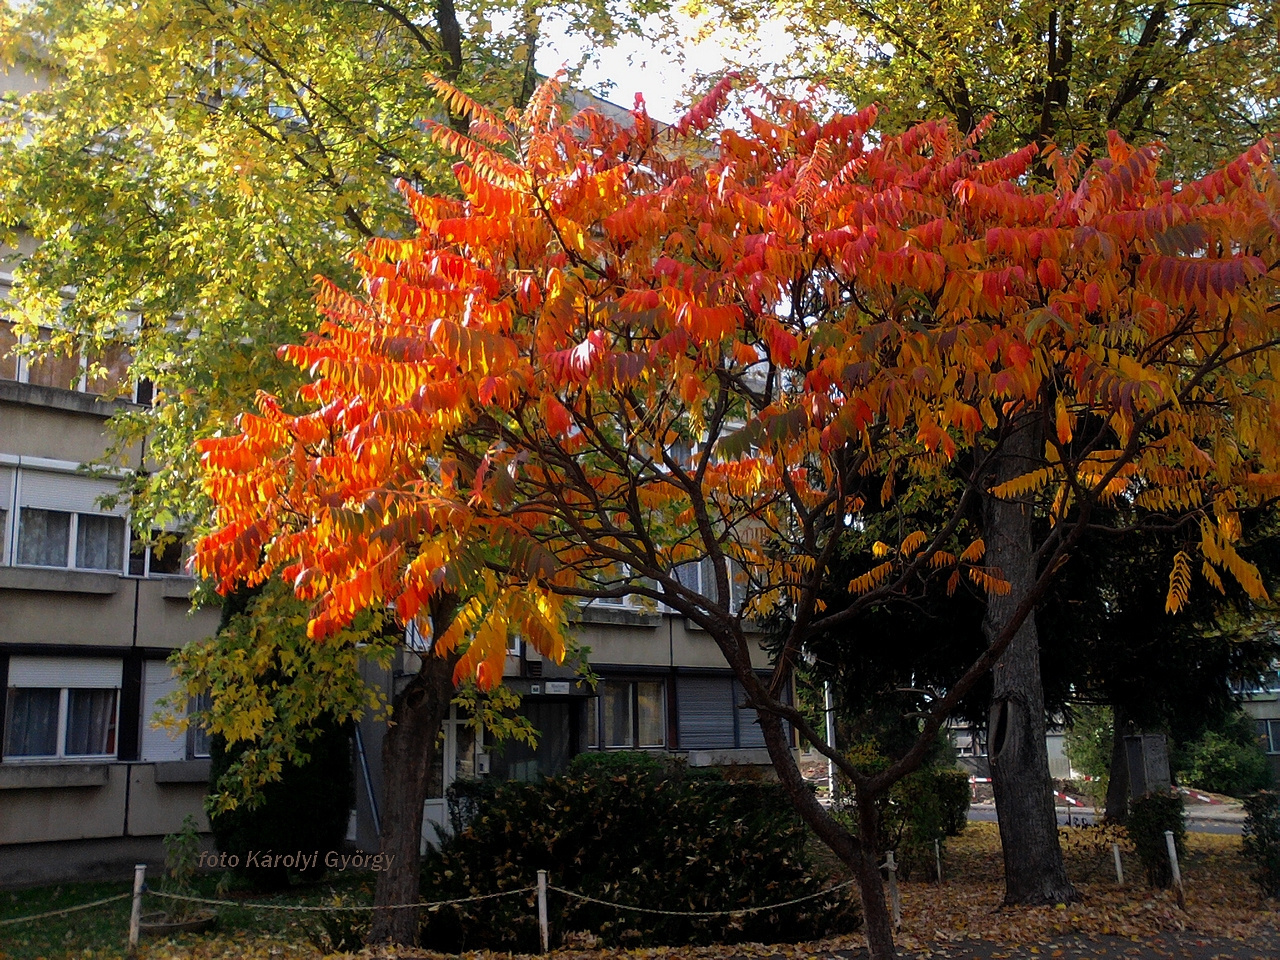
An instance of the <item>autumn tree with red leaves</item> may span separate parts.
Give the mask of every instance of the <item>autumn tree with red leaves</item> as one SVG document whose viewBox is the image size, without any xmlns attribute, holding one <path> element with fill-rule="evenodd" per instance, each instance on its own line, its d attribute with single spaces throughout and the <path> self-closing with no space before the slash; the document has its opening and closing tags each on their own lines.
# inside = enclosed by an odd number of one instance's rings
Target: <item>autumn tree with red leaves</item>
<svg viewBox="0 0 1280 960">
<path fill-rule="evenodd" d="M 716 123 L 730 90 L 726 82 L 676 126 L 661 131 L 639 105 L 626 126 L 586 113 L 561 122 L 548 84 L 522 114 L 499 117 L 460 96 L 471 138 L 438 127 L 433 135 L 457 152 L 461 200 L 404 192 L 420 227 L 415 238 L 373 240 L 356 260 L 367 281 L 359 294 L 323 286 L 321 332 L 282 354 L 312 376 L 296 400 L 264 396 L 236 434 L 201 445 L 221 528 L 199 544 L 197 566 L 227 589 L 280 572 L 313 607 L 313 642 L 329 644 L 361 609 L 389 605 L 418 627 L 457 676 L 498 684 L 511 631 L 554 658 L 562 651 L 569 613 L 580 598 L 633 595 L 663 603 L 707 632 L 747 692 L 781 783 L 806 822 L 858 877 L 872 957 L 895 955 L 879 872 L 874 799 L 922 762 L 948 713 L 1003 653 L 1102 503 L 1122 498 L 1156 522 L 1196 514 L 1195 534 L 1170 573 L 1170 607 L 1181 604 L 1196 573 L 1215 585 L 1228 575 L 1259 596 L 1260 578 L 1238 555 L 1239 511 L 1280 488 L 1280 448 L 1273 425 L 1280 411 L 1279 184 L 1265 143 L 1207 178 L 1181 185 L 1155 180 L 1159 149 L 1111 141 L 1110 155 L 1083 171 L 1055 152 L 1029 148 L 987 163 L 947 124 L 925 123 L 898 137 L 872 138 L 875 111 L 824 117 L 816 104 L 771 98 L 743 132 Z M 855 622 L 864 608 L 934 586 L 954 590 L 965 577 L 998 599 L 1019 596 L 981 657 L 932 703 L 913 748 L 886 769 L 870 774 L 839 754 L 783 696 L 809 636 Z M 855 602 L 831 612 L 818 600 L 831 559 L 862 533 L 862 509 L 959 478 L 962 489 L 938 524 L 872 546 L 879 563 L 847 585 Z M 1030 496 L 1047 496 L 1050 525 L 1032 570 L 1001 569 L 999 547 L 976 538 L 972 508 L 985 494 L 1021 511 Z M 819 805 L 796 769 L 787 723 L 798 729 L 855 784 L 859 829 L 851 832 Z M 768 680 L 751 670 L 756 622 L 782 610 L 790 623 Z M 681 581 L 675 568 L 698 559 L 711 564 L 704 593 Z M 1037 162 L 1056 175 L 1051 187 L 1028 180 Z M 747 597 L 741 611 L 728 600 L 734 579 Z M 992 478 L 991 463 L 1022 465 Z"/>
</svg>

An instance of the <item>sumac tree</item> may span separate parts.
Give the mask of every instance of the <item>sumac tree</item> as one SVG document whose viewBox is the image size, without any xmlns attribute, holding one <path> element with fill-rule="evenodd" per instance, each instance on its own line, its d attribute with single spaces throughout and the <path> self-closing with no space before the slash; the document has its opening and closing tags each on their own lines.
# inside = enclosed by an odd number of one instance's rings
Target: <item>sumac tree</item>
<svg viewBox="0 0 1280 960">
<path fill-rule="evenodd" d="M 858 877 L 872 956 L 894 954 L 875 846 L 877 797 L 922 762 L 947 714 L 1003 653 L 1104 501 L 1126 497 L 1144 518 L 1199 517 L 1171 572 L 1170 605 L 1182 603 L 1196 570 L 1213 583 L 1232 576 L 1256 594 L 1261 581 L 1236 550 L 1241 507 L 1271 495 L 1280 481 L 1276 431 L 1280 188 L 1265 143 L 1206 179 L 1178 186 L 1155 179 L 1159 150 L 1111 140 L 1110 155 L 1086 170 L 1034 146 L 985 164 L 950 126 L 930 122 L 897 137 L 870 137 L 875 111 L 822 117 L 816 105 L 764 96 L 768 109 L 705 140 L 732 88 L 728 80 L 671 129 L 659 129 L 639 105 L 626 125 L 588 113 L 560 121 L 551 84 L 520 114 L 496 115 L 458 94 L 453 105 L 470 116 L 470 139 L 441 126 L 432 135 L 457 151 L 462 200 L 404 191 L 420 228 L 413 238 L 372 240 L 356 261 L 366 280 L 360 294 L 322 285 L 320 333 L 282 354 L 312 376 L 297 398 L 262 397 L 237 434 L 201 444 L 221 528 L 199 545 L 197 566 L 228 588 L 279 572 L 314 606 L 310 634 L 325 645 L 362 609 L 390 605 L 483 686 L 499 682 L 509 631 L 556 655 L 575 598 L 636 595 L 660 602 L 705 630 L 743 685 L 782 785 L 803 818 Z M 998 597 L 1016 580 L 1020 599 L 978 657 L 928 704 L 914 745 L 874 774 L 845 759 L 783 698 L 792 666 L 813 633 L 853 624 L 863 608 L 930 587 L 952 589 L 966 578 Z M 921 494 L 946 481 L 949 505 L 928 528 L 903 529 L 871 546 L 877 563 L 846 586 L 856 600 L 835 612 L 819 602 L 829 564 L 870 502 Z M 1025 510 L 1025 498 L 1048 494 L 1050 526 L 1032 571 L 995 569 L 969 524 L 980 494 Z M 858 830 L 845 829 L 820 806 L 795 768 L 787 722 L 834 761 L 856 789 Z M 753 624 L 782 609 L 791 620 L 768 679 L 752 672 Z M 698 560 L 712 573 L 694 590 L 677 569 Z M 444 596 L 457 607 L 433 632 L 432 607 Z M 1037 161 L 1057 174 L 1050 188 L 1027 178 Z M 989 477 L 994 461 L 1021 465 L 1007 476 Z"/>
</svg>

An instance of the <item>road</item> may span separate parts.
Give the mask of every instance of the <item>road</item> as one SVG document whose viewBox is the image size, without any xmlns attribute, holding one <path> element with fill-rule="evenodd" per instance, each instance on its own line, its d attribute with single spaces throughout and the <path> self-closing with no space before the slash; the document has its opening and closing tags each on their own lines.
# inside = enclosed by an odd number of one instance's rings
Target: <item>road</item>
<svg viewBox="0 0 1280 960">
<path fill-rule="evenodd" d="M 1193 808 L 1188 810 L 1187 821 L 1188 832 L 1219 834 L 1241 834 L 1242 818 L 1235 816 L 1213 812 L 1197 816 L 1201 812 Z M 1075 808 L 1057 807 L 1057 818 L 1060 825 L 1085 826 L 1094 824 L 1094 812 Z M 968 819 L 972 821 L 989 822 L 997 822 L 995 807 L 990 804 L 977 804 L 970 807 Z"/>
</svg>

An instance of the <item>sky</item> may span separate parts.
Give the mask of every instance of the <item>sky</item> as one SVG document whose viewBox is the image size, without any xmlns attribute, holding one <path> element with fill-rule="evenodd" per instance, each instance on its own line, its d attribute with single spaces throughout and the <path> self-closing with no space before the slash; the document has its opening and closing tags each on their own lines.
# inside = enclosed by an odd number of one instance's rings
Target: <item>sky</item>
<svg viewBox="0 0 1280 960">
<path fill-rule="evenodd" d="M 633 105 L 635 92 L 642 92 L 650 115 L 656 119 L 670 121 L 680 116 L 687 101 L 686 89 L 691 79 L 699 72 L 708 73 L 724 67 L 732 42 L 742 44 L 743 38 L 738 32 L 717 28 L 702 42 L 683 44 L 683 62 L 678 62 L 652 41 L 634 37 L 625 37 L 615 48 L 602 52 L 597 62 L 587 65 L 582 77 L 583 86 L 628 109 Z M 568 34 L 558 25 L 547 24 L 535 62 L 540 74 L 549 75 L 566 62 L 578 62 L 584 51 L 583 39 Z M 755 46 L 773 45 L 782 40 L 782 29 L 780 25 L 767 28 L 748 42 Z M 693 36 L 705 22 L 684 17 L 683 35 Z M 603 92 L 599 86 L 610 82 L 613 88 Z"/>
</svg>

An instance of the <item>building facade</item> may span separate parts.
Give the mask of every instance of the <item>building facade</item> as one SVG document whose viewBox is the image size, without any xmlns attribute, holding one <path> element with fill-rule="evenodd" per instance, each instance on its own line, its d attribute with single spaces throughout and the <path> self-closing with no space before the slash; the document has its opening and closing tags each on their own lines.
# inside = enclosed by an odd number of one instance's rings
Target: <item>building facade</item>
<svg viewBox="0 0 1280 960">
<path fill-rule="evenodd" d="M 166 658 L 178 646 L 213 633 L 216 611 L 191 612 L 194 581 L 182 573 L 182 541 L 171 537 L 151 549 L 133 541 L 126 507 L 104 508 L 99 499 L 118 490 L 118 478 L 89 470 L 107 449 L 106 419 L 140 397 L 130 389 L 129 400 L 104 400 L 118 384 L 87 379 L 78 355 L 33 364 L 11 352 L 17 341 L 12 323 L 0 318 L 0 745 L 0 883 L 24 883 L 69 876 L 115 875 L 142 854 L 162 858 L 161 839 L 192 813 L 203 821 L 202 803 L 208 776 L 207 744 L 196 733 L 172 734 L 151 724 L 159 700 L 175 688 Z M 122 469 L 146 469 L 143 450 L 129 451 Z M 0 273 L 0 295 L 11 276 Z M 121 377 L 124 363 L 107 364 Z"/>
</svg>

